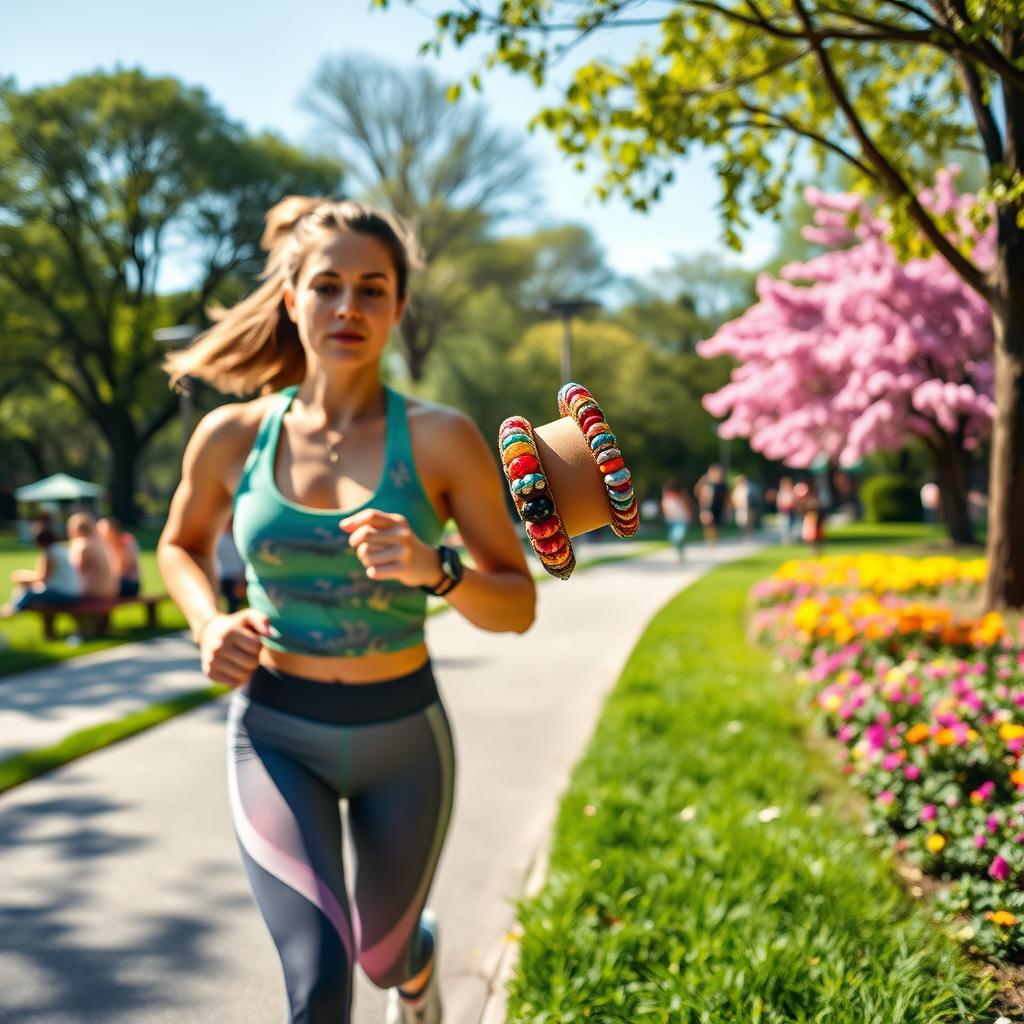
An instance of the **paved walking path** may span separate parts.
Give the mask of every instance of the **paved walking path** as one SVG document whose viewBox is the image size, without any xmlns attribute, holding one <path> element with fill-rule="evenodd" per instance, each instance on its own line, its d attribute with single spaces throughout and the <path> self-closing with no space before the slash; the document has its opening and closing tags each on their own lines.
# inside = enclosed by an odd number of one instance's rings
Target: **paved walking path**
<svg viewBox="0 0 1024 1024">
<path fill-rule="evenodd" d="M 224 771 L 225 701 L 221 699 L 0 796 L 0 1020 L 5 1024 L 234 1024 L 280 1024 L 286 1014 L 276 954 L 246 887 L 229 820 Z M 647 621 L 672 595 L 714 563 L 750 552 L 755 545 L 731 543 L 710 554 L 695 545 L 683 567 L 667 552 L 595 568 L 565 583 L 554 581 L 539 588 L 538 622 L 526 636 L 487 634 L 451 612 L 428 620 L 428 635 L 455 734 L 459 769 L 454 819 L 431 901 L 443 921 L 442 974 L 448 1024 L 478 1024 L 486 1007 L 489 1020 L 501 1020 L 501 992 L 491 993 L 509 948 L 514 902 L 540 852 L 570 772 L 592 731 L 601 705 Z M 184 649 L 167 646 L 163 662 L 148 643 L 141 661 L 125 648 L 64 669 L 81 693 L 102 701 L 102 675 L 147 687 L 153 674 L 191 675 Z M 383 1021 L 383 995 L 359 975 L 354 1019 L 359 1024 Z M 0 711 L 0 732 L 7 732 L 6 716 L 19 713 L 10 700 Z M 1 684 L 24 692 L 28 675 Z M 186 688 L 201 684 L 197 673 Z"/>
</svg>

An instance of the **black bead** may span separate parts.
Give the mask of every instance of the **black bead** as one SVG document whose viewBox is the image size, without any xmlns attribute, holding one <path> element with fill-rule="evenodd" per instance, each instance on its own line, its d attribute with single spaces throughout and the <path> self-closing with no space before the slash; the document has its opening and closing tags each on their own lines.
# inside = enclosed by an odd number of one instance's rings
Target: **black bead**
<svg viewBox="0 0 1024 1024">
<path fill-rule="evenodd" d="M 546 495 L 545 495 L 526 501 L 523 506 L 522 513 L 523 518 L 532 522 L 539 521 L 553 515 L 554 507 L 552 500 Z"/>
</svg>

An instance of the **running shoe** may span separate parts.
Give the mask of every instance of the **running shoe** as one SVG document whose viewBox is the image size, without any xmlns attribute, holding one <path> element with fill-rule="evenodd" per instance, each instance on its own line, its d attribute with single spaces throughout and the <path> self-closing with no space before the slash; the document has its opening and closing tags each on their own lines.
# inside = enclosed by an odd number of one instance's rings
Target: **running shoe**
<svg viewBox="0 0 1024 1024">
<path fill-rule="evenodd" d="M 389 989 L 386 1024 L 442 1024 L 443 1016 L 440 995 L 440 969 L 438 925 L 436 915 L 430 910 L 425 910 L 421 918 L 421 923 L 431 933 L 433 940 L 432 970 L 429 980 L 421 993 L 413 999 L 408 999 L 401 994 L 398 988 Z"/>
</svg>

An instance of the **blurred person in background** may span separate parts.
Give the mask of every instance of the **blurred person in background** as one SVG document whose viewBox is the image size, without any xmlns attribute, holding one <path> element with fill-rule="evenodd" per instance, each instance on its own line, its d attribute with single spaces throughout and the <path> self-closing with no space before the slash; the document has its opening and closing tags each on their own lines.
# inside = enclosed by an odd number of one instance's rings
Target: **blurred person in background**
<svg viewBox="0 0 1024 1024">
<path fill-rule="evenodd" d="M 56 604 L 73 604 L 82 594 L 82 583 L 63 545 L 59 543 L 55 531 L 47 522 L 37 521 L 33 526 L 33 543 L 41 550 L 34 570 L 15 570 L 9 575 L 14 588 L 10 601 L 0 607 L 0 618 L 7 618 L 24 609 Z"/>
<path fill-rule="evenodd" d="M 689 526 L 693 518 L 693 505 L 692 500 L 678 480 L 673 478 L 665 482 L 662 491 L 660 505 L 661 513 L 667 528 L 667 536 L 669 541 L 676 550 L 679 561 L 684 560 L 686 536 Z"/>
<path fill-rule="evenodd" d="M 118 595 L 122 597 L 138 596 L 140 589 L 139 549 L 135 536 L 122 529 L 118 521 L 112 517 L 103 517 L 96 523 L 96 533 L 105 547 L 112 571 L 118 582 Z"/>
<path fill-rule="evenodd" d="M 90 512 L 73 513 L 68 520 L 68 555 L 81 580 L 83 597 L 113 597 L 118 595 L 119 584 L 105 546 L 97 535 L 95 519 Z"/>
</svg>

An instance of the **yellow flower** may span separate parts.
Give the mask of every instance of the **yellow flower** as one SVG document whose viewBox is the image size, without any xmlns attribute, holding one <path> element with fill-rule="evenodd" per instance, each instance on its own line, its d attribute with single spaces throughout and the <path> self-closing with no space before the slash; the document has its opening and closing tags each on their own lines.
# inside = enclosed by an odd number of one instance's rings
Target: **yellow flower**
<svg viewBox="0 0 1024 1024">
<path fill-rule="evenodd" d="M 929 851 L 933 853 L 940 853 L 946 844 L 946 840 L 941 834 L 935 833 L 931 833 L 926 840 L 926 845 Z"/>
<path fill-rule="evenodd" d="M 1017 923 L 1017 919 L 1015 915 L 1008 911 L 1004 910 L 993 911 L 986 912 L 985 917 L 996 924 L 1005 927 L 1012 927 Z"/>
<path fill-rule="evenodd" d="M 1005 741 L 1016 740 L 1024 737 L 1024 725 L 1013 723 L 1004 723 L 999 730 L 999 737 Z"/>
<path fill-rule="evenodd" d="M 842 698 L 837 693 L 831 693 L 821 702 L 824 709 L 832 713 L 834 713 L 838 711 L 842 705 Z"/>
</svg>

